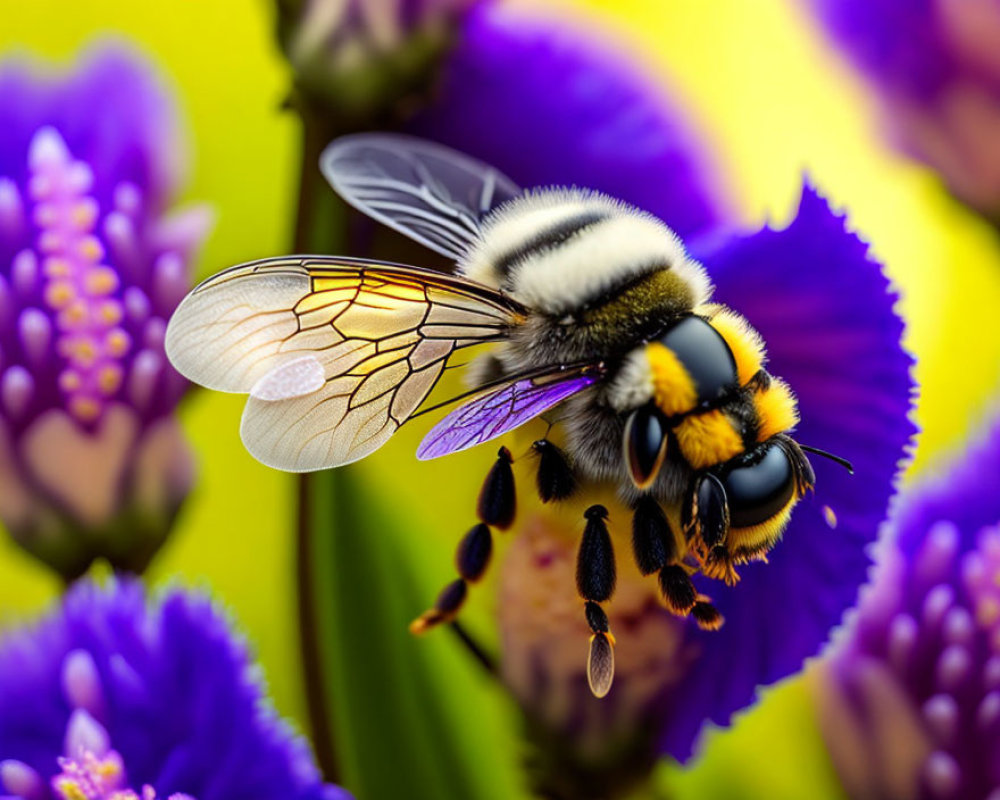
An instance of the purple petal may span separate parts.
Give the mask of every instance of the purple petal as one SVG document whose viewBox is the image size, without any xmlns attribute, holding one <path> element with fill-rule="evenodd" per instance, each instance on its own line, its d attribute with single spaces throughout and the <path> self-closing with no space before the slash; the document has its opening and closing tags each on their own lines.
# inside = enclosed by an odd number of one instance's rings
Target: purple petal
<svg viewBox="0 0 1000 800">
<path fill-rule="evenodd" d="M 695 136 L 663 86 L 662 76 L 645 75 L 637 69 L 628 52 L 612 49 L 593 32 L 491 3 L 468 19 L 455 52 L 450 56 L 437 100 L 417 117 L 408 131 L 443 142 L 494 165 L 522 186 L 572 185 L 599 190 L 656 214 L 683 237 L 712 227 L 719 219 L 719 191 Z"/>
<path fill-rule="evenodd" d="M 9 177 L 23 185 L 28 176 L 24 155 L 36 130 L 47 125 L 59 130 L 73 156 L 88 163 L 97 179 L 93 192 L 102 209 L 113 208 L 113 192 L 120 183 L 131 183 L 143 188 L 157 202 L 172 191 L 178 179 L 177 130 L 173 110 L 163 86 L 144 60 L 121 44 L 96 48 L 70 77 L 49 72 L 32 60 L 6 60 L 0 70 L 0 176 Z"/>
<path fill-rule="evenodd" d="M 516 428 L 589 386 L 597 379 L 591 375 L 577 375 L 568 379 L 539 385 L 531 380 L 521 380 L 479 397 L 452 411 L 429 432 L 417 449 L 417 458 L 427 460 L 470 448 L 500 436 Z"/>
<path fill-rule="evenodd" d="M 732 588 L 706 580 L 699 587 L 711 596 L 727 620 L 720 632 L 692 632 L 703 648 L 703 656 L 671 698 L 670 723 L 662 734 L 662 749 L 679 758 L 687 758 L 705 717 L 725 726 L 733 713 L 751 703 L 759 686 L 772 683 L 799 670 L 805 659 L 818 653 L 866 580 L 870 562 L 868 551 L 884 518 L 900 464 L 916 429 L 909 417 L 914 386 L 910 375 L 911 357 L 901 348 L 902 323 L 892 308 L 896 299 L 879 265 L 868 257 L 866 244 L 845 229 L 844 222 L 811 187 L 805 187 L 796 219 L 784 230 L 768 229 L 735 239 L 714 252 L 700 254 L 717 286 L 716 298 L 743 313 L 767 341 L 771 372 L 786 379 L 798 395 L 802 421 L 794 435 L 798 441 L 834 452 L 854 462 L 854 476 L 824 459 L 812 458 L 817 476 L 816 491 L 798 505 L 783 539 L 769 557 L 769 563 L 743 566 L 741 583 Z M 823 506 L 832 508 L 839 522 L 833 530 L 824 519 Z"/>
</svg>

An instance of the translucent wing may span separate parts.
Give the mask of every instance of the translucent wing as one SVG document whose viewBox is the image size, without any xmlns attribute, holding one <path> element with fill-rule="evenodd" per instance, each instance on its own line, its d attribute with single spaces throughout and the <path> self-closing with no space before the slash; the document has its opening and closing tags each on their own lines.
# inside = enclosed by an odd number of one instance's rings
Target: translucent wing
<svg viewBox="0 0 1000 800">
<path fill-rule="evenodd" d="M 420 444 L 417 453 L 419 459 L 428 460 L 472 447 L 500 436 L 520 426 L 594 383 L 598 377 L 591 368 L 580 368 L 537 379 L 517 380 L 500 388 L 481 395 L 451 412 L 432 429 Z"/>
<path fill-rule="evenodd" d="M 292 257 L 248 263 L 223 272 L 196 287 L 180 305 L 168 325 L 166 351 L 175 367 L 192 381 L 217 390 L 249 394 L 240 432 L 249 451 L 266 465 L 290 471 L 309 471 L 350 463 L 379 448 L 425 399 L 442 373 L 447 358 L 458 348 L 502 337 L 520 309 L 498 293 L 469 281 L 430 270 L 332 257 Z"/>
<path fill-rule="evenodd" d="M 492 209 L 522 192 L 516 185 L 496 169 L 452 149 L 416 138 L 395 134 L 357 134 L 336 139 L 323 152 L 320 162 L 321 170 L 336 191 L 349 203 L 366 214 L 442 254 L 458 260 L 478 235 L 481 220 Z"/>
</svg>

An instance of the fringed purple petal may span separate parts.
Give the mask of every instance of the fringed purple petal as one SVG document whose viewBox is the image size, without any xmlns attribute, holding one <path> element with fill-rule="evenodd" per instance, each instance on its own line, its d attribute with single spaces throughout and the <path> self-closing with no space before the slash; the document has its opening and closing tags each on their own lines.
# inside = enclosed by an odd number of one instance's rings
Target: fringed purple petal
<svg viewBox="0 0 1000 800">
<path fill-rule="evenodd" d="M 61 684 L 66 655 L 80 649 L 90 654 L 99 674 L 103 706 L 97 716 L 124 761 L 130 785 L 151 784 L 163 798 L 180 791 L 202 800 L 333 800 L 350 796 L 322 783 L 305 742 L 294 735 L 264 700 L 263 686 L 243 643 L 233 635 L 229 622 L 208 599 L 176 590 L 167 593 L 158 605 L 148 606 L 140 582 L 117 580 L 105 589 L 86 582 L 71 589 L 59 614 L 51 616 L 34 629 L 12 632 L 0 644 L 0 759 L 19 759 L 44 776 L 55 775 L 71 708 Z"/>
<path fill-rule="evenodd" d="M 446 143 L 498 167 L 522 186 L 573 185 L 602 191 L 658 215 L 683 237 L 711 228 L 718 220 L 718 193 L 694 135 L 658 79 L 640 73 L 625 52 L 617 52 L 598 40 L 596 33 L 490 3 L 468 18 L 455 52 L 450 56 L 436 101 L 413 121 L 409 131 Z"/>
<path fill-rule="evenodd" d="M 816 655 L 848 608 L 853 605 L 870 566 L 868 551 L 884 519 L 900 463 L 916 430 L 909 417 L 914 386 L 910 375 L 911 357 L 901 348 L 902 322 L 892 308 L 896 298 L 879 265 L 868 257 L 866 244 L 845 229 L 844 221 L 812 187 L 805 187 L 796 219 L 784 230 L 768 229 L 732 240 L 714 252 L 700 254 L 717 286 L 716 298 L 743 313 L 767 341 L 770 372 L 787 380 L 798 396 L 802 420 L 793 437 L 800 442 L 831 451 L 854 462 L 855 475 L 824 459 L 812 457 L 817 477 L 816 491 L 797 506 L 785 536 L 768 557 L 770 563 L 741 566 L 742 580 L 733 589 L 708 580 L 699 587 L 711 596 L 727 620 L 719 632 L 692 632 L 702 646 L 702 657 L 670 700 L 670 723 L 663 732 L 662 750 L 682 759 L 688 757 L 704 718 L 725 726 L 734 712 L 751 704 L 758 688 L 799 671 L 805 658 Z M 837 515 L 835 528 L 824 519 L 825 505 Z"/>
</svg>

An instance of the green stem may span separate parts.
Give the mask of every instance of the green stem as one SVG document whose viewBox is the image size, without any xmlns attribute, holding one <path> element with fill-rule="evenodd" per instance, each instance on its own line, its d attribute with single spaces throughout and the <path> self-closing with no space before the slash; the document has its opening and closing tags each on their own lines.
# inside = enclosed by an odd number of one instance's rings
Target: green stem
<svg viewBox="0 0 1000 800">
<path fill-rule="evenodd" d="M 300 478 L 296 557 L 301 651 L 310 726 L 317 758 L 326 779 L 343 784 L 359 797 L 423 800 L 505 800 L 518 795 L 512 754 L 505 752 L 491 714 L 470 714 L 470 708 L 483 709 L 500 701 L 493 684 L 447 636 L 410 637 L 406 625 L 427 600 L 431 587 L 421 586 L 415 564 L 422 555 L 430 521 L 415 519 L 412 510 L 388 502 L 390 487 L 370 485 L 354 467 L 307 474 Z M 297 108 L 303 119 L 302 159 L 295 250 L 301 253 L 343 253 L 360 256 L 373 254 L 370 230 L 330 191 L 318 169 L 319 153 L 333 137 L 349 131 L 330 125 L 328 118 Z M 491 674 L 495 668 L 480 646 L 458 629 L 458 639 Z"/>
<path fill-rule="evenodd" d="M 499 672 L 496 657 L 488 653 L 483 647 L 466 629 L 462 623 L 456 620 L 451 623 L 450 627 L 456 638 L 469 654 L 485 671 L 489 675 L 494 678 L 498 677 Z"/>
<path fill-rule="evenodd" d="M 313 490 L 310 476 L 304 475 L 298 477 L 298 518 L 296 536 L 296 572 L 298 596 L 298 622 L 303 673 L 312 740 L 318 762 L 326 781 L 337 781 L 340 773 L 336 752 L 336 744 L 329 710 L 330 700 L 323 671 L 323 660 L 319 629 L 315 564 L 312 553 L 313 507 Z M 346 211 L 326 183 L 318 168 L 320 152 L 334 135 L 327 125 L 321 124 L 318 116 L 302 109 L 302 149 L 297 210 L 294 237 L 294 252 L 299 253 L 335 253 L 346 249 Z"/>
</svg>

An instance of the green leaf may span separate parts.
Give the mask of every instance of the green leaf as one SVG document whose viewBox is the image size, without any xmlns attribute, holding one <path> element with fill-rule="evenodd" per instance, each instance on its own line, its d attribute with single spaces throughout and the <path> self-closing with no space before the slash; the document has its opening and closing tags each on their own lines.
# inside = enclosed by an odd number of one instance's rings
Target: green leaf
<svg viewBox="0 0 1000 800">
<path fill-rule="evenodd" d="M 517 782 L 516 749 L 511 747 L 506 701 L 496 684 L 444 629 L 416 639 L 407 632 L 407 625 L 432 597 L 417 579 L 413 566 L 421 561 L 413 551 L 423 538 L 420 523 L 402 514 L 351 468 L 307 475 L 303 564 L 309 569 L 317 627 L 314 633 L 325 705 L 322 713 L 331 726 L 340 782 L 364 800 L 510 798 L 524 794 Z"/>
</svg>

